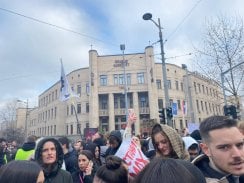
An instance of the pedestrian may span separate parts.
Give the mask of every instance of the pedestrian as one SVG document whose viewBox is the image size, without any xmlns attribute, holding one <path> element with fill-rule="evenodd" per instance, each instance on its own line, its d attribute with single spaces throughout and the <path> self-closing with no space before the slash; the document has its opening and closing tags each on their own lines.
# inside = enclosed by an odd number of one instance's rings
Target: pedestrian
<svg viewBox="0 0 244 183">
<path fill-rule="evenodd" d="M 15 156 L 15 160 L 29 160 L 32 154 L 34 153 L 36 144 L 35 142 L 37 139 L 37 137 L 33 135 L 29 136 L 28 136 L 25 143 L 23 144 L 21 148 L 18 149 Z"/>
<path fill-rule="evenodd" d="M 68 171 L 61 169 L 63 162 L 64 154 L 61 145 L 58 140 L 54 139 L 56 138 L 51 138 L 47 137 L 49 138 L 44 138 L 38 142 L 35 152 L 35 161 L 37 161 L 39 165 L 43 168 L 45 179 L 45 183 L 73 183 L 71 175 Z"/>
<path fill-rule="evenodd" d="M 206 181 L 203 175 L 199 169 L 189 162 L 184 160 L 168 158 L 164 159 L 160 157 L 156 157 L 148 164 L 146 166 L 137 176 L 134 181 L 134 183 L 206 183 Z"/>
<path fill-rule="evenodd" d="M 152 142 L 156 151 L 156 157 L 172 158 L 177 159 L 190 160 L 190 158 L 189 153 L 185 150 L 183 141 L 182 139 L 176 131 L 176 130 L 171 127 L 167 125 L 165 125 L 155 124 L 152 129 L 152 135 L 151 133 Z"/>
<path fill-rule="evenodd" d="M 128 171 L 122 159 L 116 156 L 112 155 L 106 157 L 105 164 L 98 168 L 98 169 L 96 172 L 93 183 L 128 183 Z"/>
<path fill-rule="evenodd" d="M 200 146 L 204 154 L 201 155 L 192 161 L 202 172 L 206 178 L 207 182 L 220 183 L 244 183 L 244 147 L 243 134 L 239 130 L 237 125 L 237 121 L 229 118 L 225 116 L 210 116 L 200 123 L 200 133 L 202 138 L 202 142 Z"/>
<path fill-rule="evenodd" d="M 105 157 L 107 157 L 109 155 L 115 155 L 120 146 L 122 142 L 122 135 L 120 131 L 119 130 L 115 130 L 111 132 L 108 138 L 109 144 L 109 146 L 105 153 Z"/>
<path fill-rule="evenodd" d="M 0 168 L 0 182 L 3 183 L 44 183 L 44 176 L 42 168 L 35 162 L 26 160 L 15 160 L 6 164 Z"/>
<path fill-rule="evenodd" d="M 185 136 L 181 138 L 183 139 L 185 146 L 185 148 L 188 152 L 190 156 L 190 161 L 191 161 L 197 157 L 199 155 L 200 151 L 199 149 L 200 149 L 198 142 L 190 136 Z"/>
<path fill-rule="evenodd" d="M 60 137 L 58 140 L 61 144 L 63 150 L 64 156 L 65 167 L 68 172 L 69 170 L 70 174 L 71 174 L 77 171 L 78 169 L 78 163 L 77 165 L 78 160 L 76 151 L 72 148 L 70 150 L 70 142 L 68 138 L 66 137 Z"/>
<path fill-rule="evenodd" d="M 0 138 L 0 167 L 7 163 L 7 158 L 6 154 L 7 146 L 7 142 L 4 138 Z"/>
<path fill-rule="evenodd" d="M 78 156 L 78 162 L 79 170 L 78 170 L 72 174 L 73 182 L 76 183 L 92 183 L 95 173 L 96 169 L 95 165 L 93 161 L 94 157 L 91 151 L 87 150 L 84 150 L 80 152 Z"/>
</svg>

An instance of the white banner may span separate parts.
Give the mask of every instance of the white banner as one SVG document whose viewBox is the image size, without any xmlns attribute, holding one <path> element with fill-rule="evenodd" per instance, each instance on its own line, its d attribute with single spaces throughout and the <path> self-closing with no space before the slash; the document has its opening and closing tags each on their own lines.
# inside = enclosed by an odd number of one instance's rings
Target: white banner
<svg viewBox="0 0 244 183">
<path fill-rule="evenodd" d="M 129 174 L 132 176 L 134 176 L 138 174 L 149 162 L 149 161 L 146 156 L 145 156 L 141 150 L 134 141 L 130 138 L 130 139 L 124 139 L 120 147 L 115 155 L 125 160 L 128 166 L 129 170 Z"/>
</svg>

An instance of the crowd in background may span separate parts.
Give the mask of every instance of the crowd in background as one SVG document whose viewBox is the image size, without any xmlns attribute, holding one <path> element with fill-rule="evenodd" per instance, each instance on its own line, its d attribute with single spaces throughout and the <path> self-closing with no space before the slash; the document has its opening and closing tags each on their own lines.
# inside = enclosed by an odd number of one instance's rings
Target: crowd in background
<svg viewBox="0 0 244 183">
<path fill-rule="evenodd" d="M 157 183 L 202 183 L 206 182 L 211 183 L 244 183 L 244 144 L 243 140 L 244 128 L 244 122 L 238 123 L 234 120 L 228 118 L 224 116 L 211 116 L 202 122 L 199 129 L 190 133 L 186 128 L 180 131 L 166 125 L 156 124 L 152 127 L 151 133 L 149 137 L 143 137 L 139 135 L 131 136 L 131 131 L 115 130 L 106 135 L 97 132 L 87 139 L 81 138 L 71 141 L 65 136 L 57 138 L 51 137 L 42 137 L 38 138 L 32 135 L 27 138 L 24 144 L 18 145 L 16 140 L 9 142 L 0 137 L 0 183 L 6 183 L 24 182 L 27 183 L 88 183 Z M 138 174 L 133 176 L 129 173 L 130 169 L 130 164 L 121 157 L 116 156 L 117 153 L 126 135 L 125 133 L 130 133 L 129 136 L 145 156 L 148 158 L 149 162 Z M 128 123 L 128 129 L 132 123 Z"/>
</svg>

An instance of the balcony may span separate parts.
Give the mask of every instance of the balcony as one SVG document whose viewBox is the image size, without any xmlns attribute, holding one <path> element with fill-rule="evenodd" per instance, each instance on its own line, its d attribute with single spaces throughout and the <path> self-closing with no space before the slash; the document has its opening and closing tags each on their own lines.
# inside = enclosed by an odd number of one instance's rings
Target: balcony
<svg viewBox="0 0 244 183">
<path fill-rule="evenodd" d="M 139 107 L 140 114 L 149 114 L 150 112 L 150 111 L 149 107 L 141 107 L 140 109 Z"/>
<path fill-rule="evenodd" d="M 108 116 L 108 109 L 102 109 L 104 110 L 99 110 L 99 116 Z"/>
</svg>

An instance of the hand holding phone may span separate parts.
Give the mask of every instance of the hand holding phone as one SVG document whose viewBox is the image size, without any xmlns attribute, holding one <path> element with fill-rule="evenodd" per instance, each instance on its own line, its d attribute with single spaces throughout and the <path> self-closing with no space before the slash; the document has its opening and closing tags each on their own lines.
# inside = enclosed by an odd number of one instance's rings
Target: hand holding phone
<svg viewBox="0 0 244 183">
<path fill-rule="evenodd" d="M 90 160 L 86 169 L 84 173 L 86 175 L 91 175 L 93 166 L 93 162 Z"/>
</svg>

